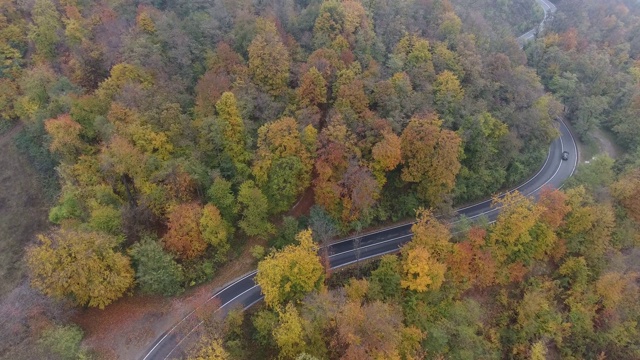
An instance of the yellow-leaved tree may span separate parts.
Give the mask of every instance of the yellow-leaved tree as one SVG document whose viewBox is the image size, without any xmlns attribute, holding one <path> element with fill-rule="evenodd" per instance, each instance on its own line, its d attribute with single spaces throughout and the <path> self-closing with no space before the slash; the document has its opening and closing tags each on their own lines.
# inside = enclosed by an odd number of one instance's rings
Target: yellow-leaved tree
<svg viewBox="0 0 640 360">
<path fill-rule="evenodd" d="M 427 249 L 423 246 L 418 245 L 409 247 L 403 251 L 403 259 L 402 263 L 403 279 L 400 284 L 405 288 L 419 292 L 423 292 L 429 290 L 436 290 L 440 288 L 444 280 L 444 276 L 446 271 L 446 265 L 438 262 L 433 258 Z"/>
<path fill-rule="evenodd" d="M 51 142 L 49 148 L 52 152 L 58 154 L 61 158 L 61 160 L 72 164 L 85 146 L 80 138 L 80 134 L 82 130 L 82 126 L 76 122 L 67 114 L 64 114 L 54 119 L 49 119 L 44 122 L 45 129 L 51 138 Z"/>
<path fill-rule="evenodd" d="M 134 272 L 128 258 L 113 249 L 116 245 L 116 238 L 105 234 L 94 232 L 81 232 L 62 229 L 47 235 L 38 235 L 39 244 L 31 247 L 27 250 L 26 261 L 31 273 L 32 285 L 47 295 L 57 298 L 71 297 L 78 305 L 103 308 L 120 297 L 134 282 Z"/>
<path fill-rule="evenodd" d="M 416 212 L 416 222 L 412 227 L 413 237 L 410 246 L 423 246 L 433 256 L 439 261 L 443 261 L 447 259 L 452 251 L 451 234 L 449 228 L 437 220 L 432 211 L 420 207 Z"/>
<path fill-rule="evenodd" d="M 243 173 L 245 168 L 250 156 L 246 149 L 246 133 L 244 125 L 237 106 L 237 102 L 234 94 L 230 92 L 225 92 L 216 104 L 217 118 L 221 125 L 224 138 L 224 150 L 231 159 L 236 167 Z"/>
<path fill-rule="evenodd" d="M 285 117 L 276 121 L 265 124 L 258 131 L 258 146 L 255 163 L 252 170 L 258 184 L 264 191 L 269 200 L 269 206 L 274 212 L 285 211 L 293 205 L 296 199 L 310 184 L 313 165 L 312 154 L 303 142 L 304 138 L 298 130 L 298 124 L 296 120 L 290 117 Z"/>
<path fill-rule="evenodd" d="M 374 175 L 382 187 L 386 182 L 386 172 L 390 171 L 396 168 L 402 159 L 401 150 L 401 141 L 399 136 L 398 136 L 389 129 L 382 130 L 382 139 L 372 147 L 372 152 L 373 162 L 371 167 Z"/>
<path fill-rule="evenodd" d="M 461 167 L 459 160 L 462 153 L 461 138 L 453 131 L 442 128 L 442 122 L 434 113 L 426 116 L 412 118 L 410 122 L 401 135 L 401 144 L 402 158 L 404 165 L 401 176 L 403 181 L 418 184 L 418 195 L 433 205 L 439 204 L 442 200 L 444 195 L 448 194 L 454 187 L 456 177 Z"/>
<path fill-rule="evenodd" d="M 260 29 L 259 33 L 255 36 L 248 48 L 249 58 L 249 72 L 254 83 L 273 96 L 281 95 L 286 91 L 289 78 L 290 63 L 289 54 L 281 39 L 276 27 L 274 23 L 267 21 L 259 21 L 258 25 Z"/>
<path fill-rule="evenodd" d="M 229 353 L 224 349 L 221 340 L 216 339 L 209 342 L 198 350 L 195 355 L 189 357 L 188 360 L 226 360 L 230 359 Z"/>
<path fill-rule="evenodd" d="M 289 303 L 282 311 L 279 311 L 279 321 L 277 326 L 273 330 L 273 337 L 280 350 L 280 357 L 286 359 L 294 359 L 298 354 L 302 353 L 305 347 L 304 336 L 305 321 L 300 315 L 295 306 Z"/>
<path fill-rule="evenodd" d="M 310 229 L 300 232 L 296 237 L 298 244 L 290 245 L 278 252 L 273 253 L 258 264 L 256 280 L 260 286 L 265 297 L 265 301 L 268 306 L 273 307 L 292 301 L 300 300 L 306 294 L 321 287 L 324 279 L 324 270 L 317 252 L 317 248 L 312 239 L 312 233 Z"/>
<path fill-rule="evenodd" d="M 505 194 L 502 198 L 494 198 L 493 202 L 493 206 L 497 206 L 501 209 L 497 220 L 491 229 L 489 237 L 489 244 L 494 250 L 494 254 L 499 263 L 522 261 L 527 261 L 533 254 L 529 253 L 534 249 L 526 245 L 533 240 L 530 231 L 537 223 L 544 210 L 530 199 L 515 190 L 514 192 Z"/>
<path fill-rule="evenodd" d="M 204 241 L 213 246 L 216 253 L 216 260 L 221 261 L 225 261 L 227 252 L 230 249 L 229 240 L 233 233 L 233 229 L 222 217 L 220 212 L 216 206 L 212 204 L 206 204 L 202 211 L 202 216 L 200 219 L 200 230 Z"/>
</svg>

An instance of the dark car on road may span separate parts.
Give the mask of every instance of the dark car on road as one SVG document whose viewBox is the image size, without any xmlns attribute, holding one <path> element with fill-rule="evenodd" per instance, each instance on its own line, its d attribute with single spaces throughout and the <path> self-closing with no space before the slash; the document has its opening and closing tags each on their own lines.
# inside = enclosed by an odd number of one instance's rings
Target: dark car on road
<svg viewBox="0 0 640 360">
<path fill-rule="evenodd" d="M 567 151 L 563 151 L 561 156 L 562 160 L 568 160 L 569 156 L 569 152 Z"/>
</svg>

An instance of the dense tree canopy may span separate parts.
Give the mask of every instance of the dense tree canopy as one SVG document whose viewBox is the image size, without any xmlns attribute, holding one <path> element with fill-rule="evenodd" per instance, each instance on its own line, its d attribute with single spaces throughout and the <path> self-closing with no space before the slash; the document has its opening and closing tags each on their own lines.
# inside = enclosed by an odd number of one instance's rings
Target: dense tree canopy
<svg viewBox="0 0 640 360">
<path fill-rule="evenodd" d="M 239 311 L 229 316 L 225 331 L 206 341 L 194 358 L 253 358 L 248 349 L 270 358 L 306 359 L 539 358 L 640 358 L 637 258 L 640 181 L 640 6 L 633 0 L 557 0 L 558 10 L 528 44 L 517 43 L 516 36 L 538 24 L 544 15 L 535 0 L 455 0 L 107 1 L 36 0 L 0 2 L 0 130 L 19 120 L 25 125 L 17 141 L 58 196 L 48 216 L 55 227 L 26 252 L 33 285 L 47 295 L 104 308 L 136 285 L 141 292 L 171 295 L 208 280 L 226 263 L 250 252 L 242 247 L 250 243 L 259 262 L 257 278 L 268 305 L 245 323 Z M 589 160 L 561 190 L 541 189 L 536 200 L 515 192 L 493 199 L 501 214 L 492 225 L 464 220 L 447 223 L 454 207 L 492 196 L 532 175 L 543 163 L 561 116 L 588 145 L 593 131 L 607 130 L 625 153 L 616 159 L 601 155 Z M 357 279 L 325 271 L 329 253 L 317 250 L 338 235 L 415 217 L 412 240 L 396 254 L 357 267 Z M 76 331 L 61 331 L 77 344 Z"/>
<path fill-rule="evenodd" d="M 210 279 L 219 267 L 241 255 L 248 238 L 259 246 L 286 247 L 309 218 L 319 242 L 384 222 L 411 219 L 418 207 L 429 207 L 446 214 L 454 205 L 483 198 L 532 174 L 542 162 L 550 141 L 556 134 L 552 125 L 562 106 L 542 87 L 557 75 L 539 77 L 525 65 L 525 55 L 509 33 L 519 22 L 532 22 L 539 14 L 523 0 L 512 0 L 495 12 L 481 8 L 488 20 L 508 20 L 493 30 L 473 8 L 457 1 L 320 1 L 139 1 L 94 2 L 38 0 L 0 2 L 0 121 L 21 121 L 26 125 L 19 145 L 30 156 L 57 196 L 48 218 L 65 231 L 114 238 L 113 255 L 133 263 L 139 290 L 168 294 Z M 394 269 L 405 274 L 428 274 L 438 284 L 446 254 L 457 254 L 475 270 L 487 254 L 483 246 L 437 249 L 424 242 L 428 253 L 416 250 Z M 588 97 L 575 99 L 574 71 L 566 70 L 556 76 L 558 98 L 581 107 L 575 114 L 587 128 L 607 115 L 607 94 L 594 90 Z M 398 278 L 380 273 L 380 281 L 371 284 L 380 300 L 403 288 Z M 533 237 L 554 245 L 548 233 L 561 225 L 556 222 L 536 227 Z M 415 259 L 433 259 L 430 269 L 407 270 Z M 401 340 L 396 350 L 376 350 L 367 354 L 402 354 Z M 470 282 L 491 283 L 490 270 Z M 591 70 L 604 61 L 604 54 L 590 62 Z"/>
</svg>

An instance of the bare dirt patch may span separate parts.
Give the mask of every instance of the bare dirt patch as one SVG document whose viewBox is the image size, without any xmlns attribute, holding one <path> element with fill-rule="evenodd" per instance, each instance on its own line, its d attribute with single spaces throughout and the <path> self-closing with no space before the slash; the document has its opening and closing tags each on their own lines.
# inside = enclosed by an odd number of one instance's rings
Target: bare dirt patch
<svg viewBox="0 0 640 360">
<path fill-rule="evenodd" d="M 142 296 L 138 295 L 126 297 L 108 306 L 104 310 L 94 309 L 80 310 L 72 320 L 84 329 L 86 335 L 83 343 L 98 353 L 101 359 L 137 359 L 141 357 L 154 340 L 193 310 L 204 304 L 209 297 L 225 284 L 254 269 L 257 261 L 250 254 L 251 247 L 263 243 L 257 240 L 250 240 L 243 248 L 241 255 L 219 270 L 215 278 L 211 282 L 190 289 L 183 295 L 172 299 L 155 296 Z"/>
<path fill-rule="evenodd" d="M 36 233 L 46 230 L 48 226 L 47 215 L 49 205 L 38 178 L 38 174 L 29 161 L 16 147 L 13 140 L 16 134 L 23 128 L 20 124 L 0 135 L 0 209 L 0 280 L 0 359 L 9 359 L 13 360 L 43 358 L 39 351 L 36 341 L 41 330 L 53 322 L 63 322 L 66 318 L 69 310 L 64 304 L 56 303 L 30 288 L 26 275 L 26 266 L 23 260 L 26 246 L 32 243 Z"/>
<path fill-rule="evenodd" d="M 13 136 L 23 127 L 17 126 L 10 131 L 0 136 L 0 185 L 0 280 L 0 298 L 4 297 L 25 278 L 26 270 L 23 260 L 25 247 L 35 239 L 35 234 L 45 230 L 48 226 L 47 216 L 49 205 L 42 191 L 42 187 L 38 179 L 38 175 L 29 162 L 18 150 L 13 142 Z"/>
<path fill-rule="evenodd" d="M 601 153 L 606 153 L 610 158 L 614 159 L 618 158 L 622 151 L 618 145 L 614 142 L 613 135 L 597 127 L 591 134 L 596 141 Z"/>
<path fill-rule="evenodd" d="M 67 304 L 54 301 L 31 288 L 26 280 L 3 297 L 0 303 L 0 346 L 0 359 L 14 360 L 49 359 L 49 354 L 43 353 L 43 349 L 37 344 L 41 331 L 53 324 L 59 324 L 66 323 L 73 309 Z"/>
<path fill-rule="evenodd" d="M 288 215 L 295 217 L 305 216 L 309 215 L 311 207 L 315 204 L 314 193 L 313 188 L 309 187 L 303 194 L 299 200 L 288 213 Z"/>
</svg>

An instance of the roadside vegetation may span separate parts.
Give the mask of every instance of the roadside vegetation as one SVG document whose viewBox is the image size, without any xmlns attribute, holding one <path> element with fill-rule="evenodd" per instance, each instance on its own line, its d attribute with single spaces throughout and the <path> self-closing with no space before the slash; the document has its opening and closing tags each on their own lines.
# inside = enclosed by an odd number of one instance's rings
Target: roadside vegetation
<svg viewBox="0 0 640 360">
<path fill-rule="evenodd" d="M 419 209 L 413 239 L 402 248 L 399 255 L 388 255 L 356 272 L 323 273 L 320 257 L 308 249 L 308 232 L 299 233 L 299 244 L 289 246 L 261 262 L 257 279 L 265 295 L 265 305 L 253 313 L 231 312 L 223 326 L 210 326 L 210 331 L 192 351 L 192 359 L 208 358 L 203 355 L 215 350 L 224 355 L 213 359 L 251 358 L 251 354 L 264 354 L 264 358 L 297 359 L 375 359 L 469 358 L 504 359 L 602 358 L 633 359 L 640 355 L 636 334 L 640 316 L 638 278 L 638 236 L 637 209 L 619 189 L 629 187 L 627 176 L 589 190 L 582 184 L 563 191 L 544 189 L 537 203 L 515 192 L 493 202 L 503 210 L 493 225 L 474 225 L 462 232 L 452 233 L 448 225 L 439 221 L 428 211 Z M 278 273 L 276 269 L 296 269 L 295 272 Z M 605 200 L 595 198 L 604 192 L 610 194 Z M 323 277 L 336 277 L 324 286 Z"/>
<path fill-rule="evenodd" d="M 130 294 L 176 296 L 197 285 L 207 283 L 244 253 L 259 259 L 259 279 L 266 294 L 266 307 L 248 318 L 236 312 L 206 340 L 200 358 L 246 358 L 254 351 L 284 358 L 418 358 L 422 356 L 535 358 L 598 355 L 615 358 L 638 355 L 634 338 L 637 329 L 635 276 L 629 264 L 637 242 L 638 142 L 635 92 L 640 89 L 635 34 L 640 19 L 637 4 L 620 0 L 607 2 L 563 0 L 547 31 L 523 50 L 514 37 L 541 20 L 542 13 L 533 0 L 488 1 L 406 0 L 391 2 L 362 0 L 248 1 L 140 1 L 12 0 L 0 2 L 0 117 L 25 127 L 15 142 L 39 172 L 43 192 L 55 200 L 48 211 L 49 229 L 40 228 L 25 256 L 32 287 L 53 299 L 80 307 L 104 308 Z M 565 192 L 548 192 L 537 204 L 516 194 L 504 199 L 507 210 L 496 224 L 453 235 L 434 215 L 447 217 L 455 206 L 488 197 L 525 179 L 541 165 L 551 140 L 556 136 L 555 119 L 565 114 L 583 139 L 598 125 L 610 130 L 627 153 L 621 160 L 599 159 L 580 170 Z M 414 240 L 397 256 L 384 257 L 373 271 L 332 284 L 321 263 L 313 261 L 317 248 L 340 235 L 415 217 L 419 219 Z M 83 333 L 60 318 L 33 332 L 43 350 L 77 359 L 91 355 L 78 344 Z M 602 293 L 611 286 L 619 292 Z"/>
</svg>

